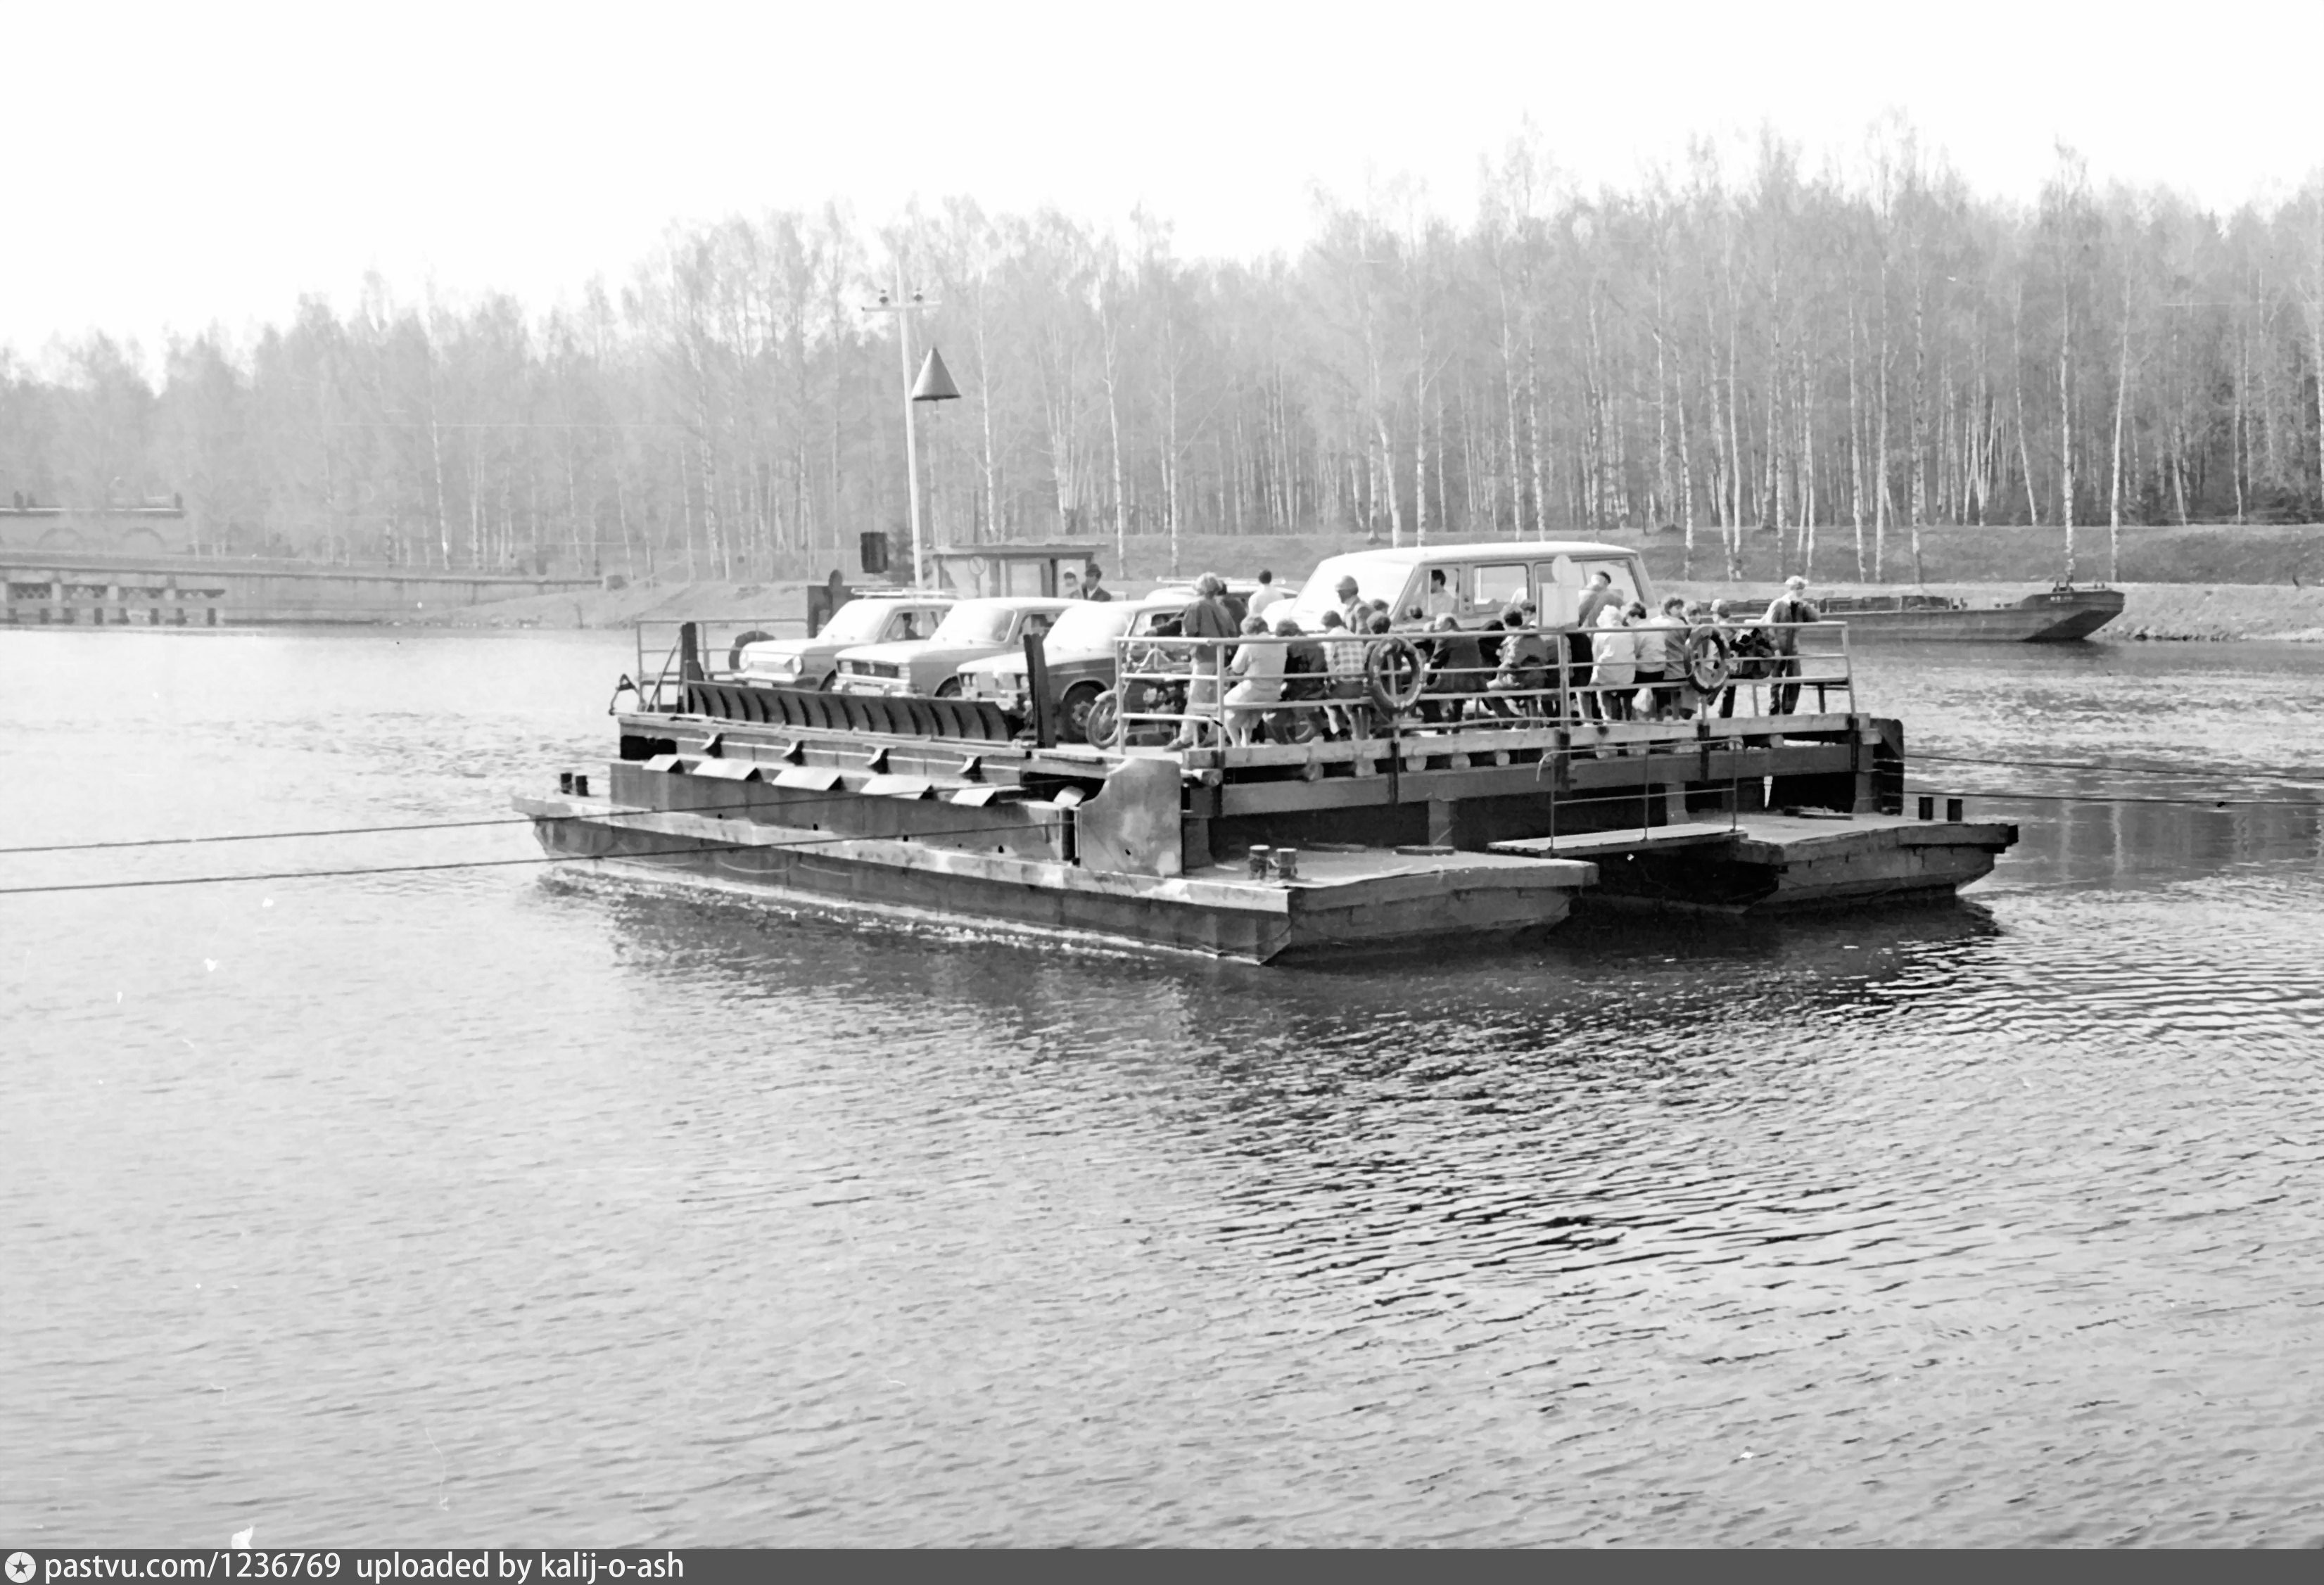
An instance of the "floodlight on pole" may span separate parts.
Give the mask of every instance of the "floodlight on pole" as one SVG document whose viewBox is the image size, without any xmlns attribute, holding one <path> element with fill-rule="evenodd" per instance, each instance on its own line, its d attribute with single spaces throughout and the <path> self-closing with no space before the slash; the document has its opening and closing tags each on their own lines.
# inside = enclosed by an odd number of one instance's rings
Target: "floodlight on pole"
<svg viewBox="0 0 2324 1585">
<path fill-rule="evenodd" d="M 908 512 L 911 539 L 914 588 L 926 589 L 926 575 L 922 543 L 914 407 L 918 397 L 913 376 L 908 316 L 941 306 L 926 300 L 923 295 L 915 291 L 907 301 L 904 296 L 901 273 L 899 266 L 894 294 L 881 290 L 875 303 L 862 307 L 863 313 L 893 315 L 897 320 L 900 366 L 906 392 L 904 407 L 908 502 Z"/>
</svg>

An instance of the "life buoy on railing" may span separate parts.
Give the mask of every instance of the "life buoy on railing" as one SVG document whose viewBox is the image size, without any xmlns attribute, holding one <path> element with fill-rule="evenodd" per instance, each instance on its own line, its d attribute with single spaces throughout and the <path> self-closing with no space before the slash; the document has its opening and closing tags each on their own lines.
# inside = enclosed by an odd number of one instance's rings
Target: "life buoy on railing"
<svg viewBox="0 0 2324 1585">
<path fill-rule="evenodd" d="M 742 669 L 744 650 L 751 644 L 772 639 L 773 635 L 753 628 L 742 633 L 734 640 L 728 657 L 728 671 L 738 672 Z"/>
<path fill-rule="evenodd" d="M 1366 650 L 1364 668 L 1370 697 L 1376 707 L 1387 715 L 1397 715 L 1417 705 L 1425 684 L 1425 667 L 1416 648 L 1407 640 L 1393 637 L 1374 641 Z"/>
<path fill-rule="evenodd" d="M 1117 690 L 1108 689 L 1099 694 L 1090 705 L 1084 724 L 1084 735 L 1090 745 L 1102 749 L 1110 749 L 1115 746 L 1121 730 L 1120 702 Z"/>
<path fill-rule="evenodd" d="M 1706 695 L 1718 693 L 1731 678 L 1734 671 L 1732 649 L 1724 634 L 1714 629 L 1701 629 L 1691 635 L 1686 643 L 1683 668 L 1696 690 Z"/>
</svg>

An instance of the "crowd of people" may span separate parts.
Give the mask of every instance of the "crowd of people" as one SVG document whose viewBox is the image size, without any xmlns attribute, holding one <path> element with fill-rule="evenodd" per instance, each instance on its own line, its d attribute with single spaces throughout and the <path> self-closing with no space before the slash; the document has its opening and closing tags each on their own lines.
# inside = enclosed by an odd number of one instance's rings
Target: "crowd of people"
<svg viewBox="0 0 2324 1585">
<path fill-rule="evenodd" d="M 1694 602 L 1672 594 L 1654 608 L 1622 594 L 1601 570 L 1581 596 L 1575 626 L 1544 628 L 1530 600 L 1512 604 L 1486 629 L 1462 629 L 1440 573 L 1426 595 L 1424 629 L 1407 634 L 1422 670 L 1416 712 L 1424 723 L 1439 726 L 1494 720 L 1676 721 L 1711 713 L 1731 718 L 1738 685 L 1766 681 L 1769 714 L 1793 714 L 1801 692 L 1800 625 L 1820 620 L 1803 577 L 1794 576 L 1763 613 L 1744 613 L 1729 600 Z M 1379 712 L 1366 668 L 1373 645 L 1395 632 L 1388 601 L 1363 598 L 1353 578 L 1341 578 L 1314 632 L 1305 630 L 1281 608 L 1290 597 L 1262 570 L 1255 593 L 1237 594 L 1216 574 L 1203 574 L 1185 611 L 1156 636 L 1279 641 L 1204 646 L 1192 657 L 1180 732 L 1169 747 L 1194 747 L 1202 723 L 1215 716 L 1232 743 L 1304 737 L 1360 738 L 1373 734 Z M 1695 662 L 1713 654 L 1726 657 L 1725 678 Z"/>
</svg>

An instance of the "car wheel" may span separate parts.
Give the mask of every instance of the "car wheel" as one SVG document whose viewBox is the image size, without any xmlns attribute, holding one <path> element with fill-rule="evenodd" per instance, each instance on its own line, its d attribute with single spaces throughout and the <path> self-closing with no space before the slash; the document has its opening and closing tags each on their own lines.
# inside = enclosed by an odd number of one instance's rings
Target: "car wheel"
<svg viewBox="0 0 2324 1585">
<path fill-rule="evenodd" d="M 959 697 L 962 692 L 962 687 L 958 677 L 947 678 L 936 687 L 934 696 L 942 699 L 950 699 Z"/>
<path fill-rule="evenodd" d="M 816 691 L 825 692 L 832 692 L 835 690 L 839 673 L 835 670 L 826 673 L 814 685 Z"/>
<path fill-rule="evenodd" d="M 1088 742 L 1089 719 L 1092 708 L 1102 691 L 1094 682 L 1086 682 L 1075 686 L 1067 691 L 1060 703 L 1058 715 L 1060 736 L 1069 742 Z"/>
</svg>

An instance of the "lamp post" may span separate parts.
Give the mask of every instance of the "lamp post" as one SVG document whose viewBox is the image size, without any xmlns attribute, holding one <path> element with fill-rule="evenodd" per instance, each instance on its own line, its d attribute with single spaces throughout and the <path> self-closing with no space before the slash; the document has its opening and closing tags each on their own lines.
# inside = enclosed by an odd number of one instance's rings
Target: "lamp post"
<svg viewBox="0 0 2324 1585">
<path fill-rule="evenodd" d="M 892 315 L 897 320 L 900 370 L 906 389 L 904 410 L 909 521 L 914 588 L 926 589 L 918 471 L 915 407 L 918 402 L 957 399 L 958 392 L 933 348 L 917 382 L 913 376 L 908 316 L 940 307 L 916 291 L 908 300 L 903 295 L 901 272 L 899 269 L 894 295 L 882 290 L 875 303 L 862 307 L 862 313 Z"/>
</svg>

